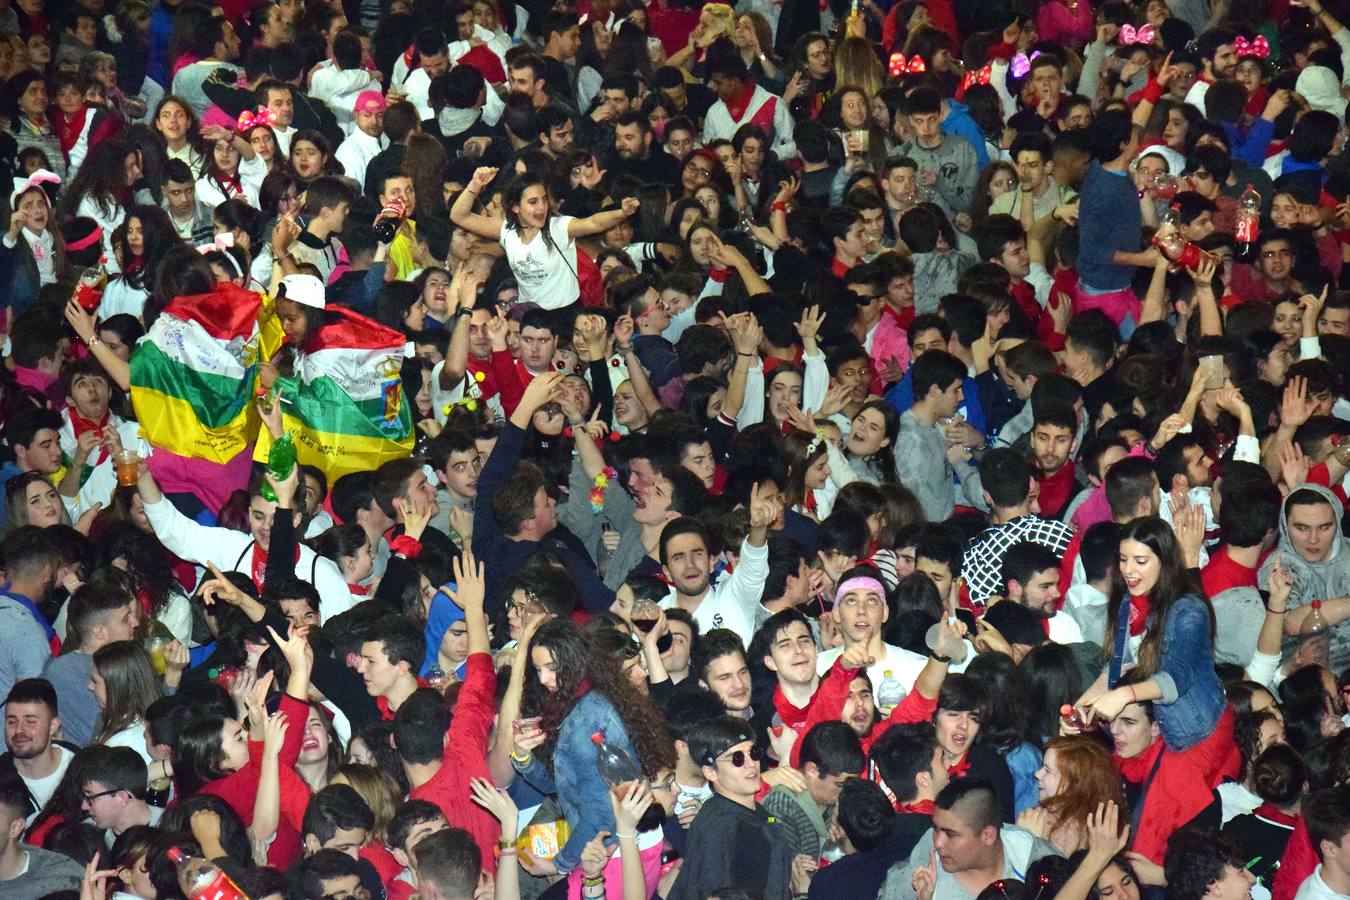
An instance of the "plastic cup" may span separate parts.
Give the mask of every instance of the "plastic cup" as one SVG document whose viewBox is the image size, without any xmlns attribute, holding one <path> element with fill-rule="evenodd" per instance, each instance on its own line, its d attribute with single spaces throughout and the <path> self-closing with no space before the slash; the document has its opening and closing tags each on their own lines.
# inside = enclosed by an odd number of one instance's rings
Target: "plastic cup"
<svg viewBox="0 0 1350 900">
<path fill-rule="evenodd" d="M 943 627 L 943 623 L 939 622 L 930 627 L 926 633 L 925 640 L 927 647 L 937 655 L 958 664 L 965 660 L 968 651 L 966 642 L 951 636 L 949 632 Z"/>
<path fill-rule="evenodd" d="M 856 129 L 851 132 L 857 143 L 859 155 L 866 155 L 869 151 L 869 142 L 870 134 L 867 129 Z"/>
<path fill-rule="evenodd" d="M 167 666 L 166 654 L 169 643 L 169 639 L 156 635 L 146 640 L 145 648 L 157 673 L 163 676 Z"/>
<path fill-rule="evenodd" d="M 131 487 L 137 485 L 140 474 L 140 458 L 134 450 L 122 449 L 117 452 L 113 458 L 118 485 L 124 487 Z"/>
</svg>

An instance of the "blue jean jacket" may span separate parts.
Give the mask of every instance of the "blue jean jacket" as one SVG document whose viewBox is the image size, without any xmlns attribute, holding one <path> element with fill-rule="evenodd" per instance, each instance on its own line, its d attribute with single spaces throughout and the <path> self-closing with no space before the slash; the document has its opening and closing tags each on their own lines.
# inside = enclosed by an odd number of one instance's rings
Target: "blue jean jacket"
<svg viewBox="0 0 1350 900">
<path fill-rule="evenodd" d="M 616 828 L 609 799 L 609 789 L 596 766 L 596 748 L 591 739 L 594 732 L 602 732 L 610 743 L 623 748 L 636 760 L 637 756 L 619 716 L 608 699 L 595 690 L 580 699 L 562 723 L 553 755 L 552 772 L 535 756 L 524 766 L 513 762 L 520 775 L 535 788 L 545 793 L 556 795 L 571 829 L 569 838 L 554 860 L 558 872 L 566 874 L 578 864 L 582 850 L 599 831 L 606 830 L 613 834 Z"/>
<path fill-rule="evenodd" d="M 1213 633 L 1209 608 L 1204 600 L 1192 594 L 1181 598 L 1172 606 L 1164 626 L 1160 667 L 1152 678 L 1163 694 L 1154 703 L 1155 715 L 1167 747 L 1176 752 L 1187 750 L 1212 734 L 1226 706 L 1226 697 L 1214 668 Z M 1111 663 L 1110 680 L 1113 687 L 1117 680 L 1128 635 L 1129 611 L 1123 606 L 1118 619 L 1114 653 Z M 1122 602 L 1128 604 L 1128 596 Z"/>
</svg>

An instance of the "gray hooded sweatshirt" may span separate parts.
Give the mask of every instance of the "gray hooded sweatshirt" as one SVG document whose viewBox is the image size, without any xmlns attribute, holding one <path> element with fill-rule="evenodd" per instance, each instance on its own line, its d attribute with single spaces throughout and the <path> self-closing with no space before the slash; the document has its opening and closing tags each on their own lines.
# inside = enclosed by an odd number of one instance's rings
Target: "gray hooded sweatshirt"
<svg viewBox="0 0 1350 900">
<path fill-rule="evenodd" d="M 1339 534 L 1340 523 L 1344 512 L 1341 502 L 1329 488 L 1314 484 L 1304 484 L 1298 489 L 1313 491 L 1325 498 L 1332 508 L 1338 531 L 1338 535 L 1330 551 L 1323 560 L 1311 562 L 1302 558 L 1294 549 L 1287 530 L 1288 499 L 1282 507 L 1279 525 L 1279 550 L 1283 564 L 1294 576 L 1294 583 L 1288 602 L 1288 609 L 1301 607 L 1316 599 L 1323 600 L 1350 595 L 1350 549 L 1345 538 Z M 1340 623 L 1331 629 L 1330 660 L 1332 670 L 1338 672 L 1350 665 L 1350 621 Z M 1259 585 L 1267 590 L 1275 556 L 1271 553 L 1259 570 Z M 1298 638 L 1285 636 L 1282 657 L 1287 660 L 1297 648 Z"/>
</svg>

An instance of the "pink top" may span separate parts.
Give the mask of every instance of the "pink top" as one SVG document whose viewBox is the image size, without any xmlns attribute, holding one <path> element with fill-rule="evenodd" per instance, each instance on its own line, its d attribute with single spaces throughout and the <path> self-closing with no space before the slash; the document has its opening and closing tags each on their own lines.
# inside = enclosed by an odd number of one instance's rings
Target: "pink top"
<svg viewBox="0 0 1350 900">
<path fill-rule="evenodd" d="M 1037 33 L 1040 39 L 1059 42 L 1068 45 L 1081 46 L 1093 39 L 1094 12 L 1091 4 L 1085 0 L 1079 0 L 1075 3 L 1076 9 L 1071 10 L 1066 3 L 1051 0 L 1042 4 L 1037 14 L 1036 21 Z"/>
</svg>

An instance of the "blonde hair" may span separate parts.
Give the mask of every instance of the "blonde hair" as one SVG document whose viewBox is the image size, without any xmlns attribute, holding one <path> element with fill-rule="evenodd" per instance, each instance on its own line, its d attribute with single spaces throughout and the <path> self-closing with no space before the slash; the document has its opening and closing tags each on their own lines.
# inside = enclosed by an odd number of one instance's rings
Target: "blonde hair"
<svg viewBox="0 0 1350 900">
<path fill-rule="evenodd" d="M 719 34 L 734 42 L 734 35 L 736 16 L 733 7 L 725 3 L 713 2 L 704 5 L 702 13 L 708 16 L 715 29 Z"/>
<path fill-rule="evenodd" d="M 834 54 L 835 84 L 855 86 L 862 90 L 868 103 L 875 97 L 884 85 L 884 72 L 870 42 L 863 38 L 849 35 L 837 44 Z"/>
<path fill-rule="evenodd" d="M 400 788 L 391 776 L 375 766 L 352 763 L 347 763 L 340 766 L 334 778 L 339 776 L 357 792 L 374 813 L 373 836 L 384 842 L 387 838 L 387 830 L 399 805 L 401 796 Z"/>
</svg>

